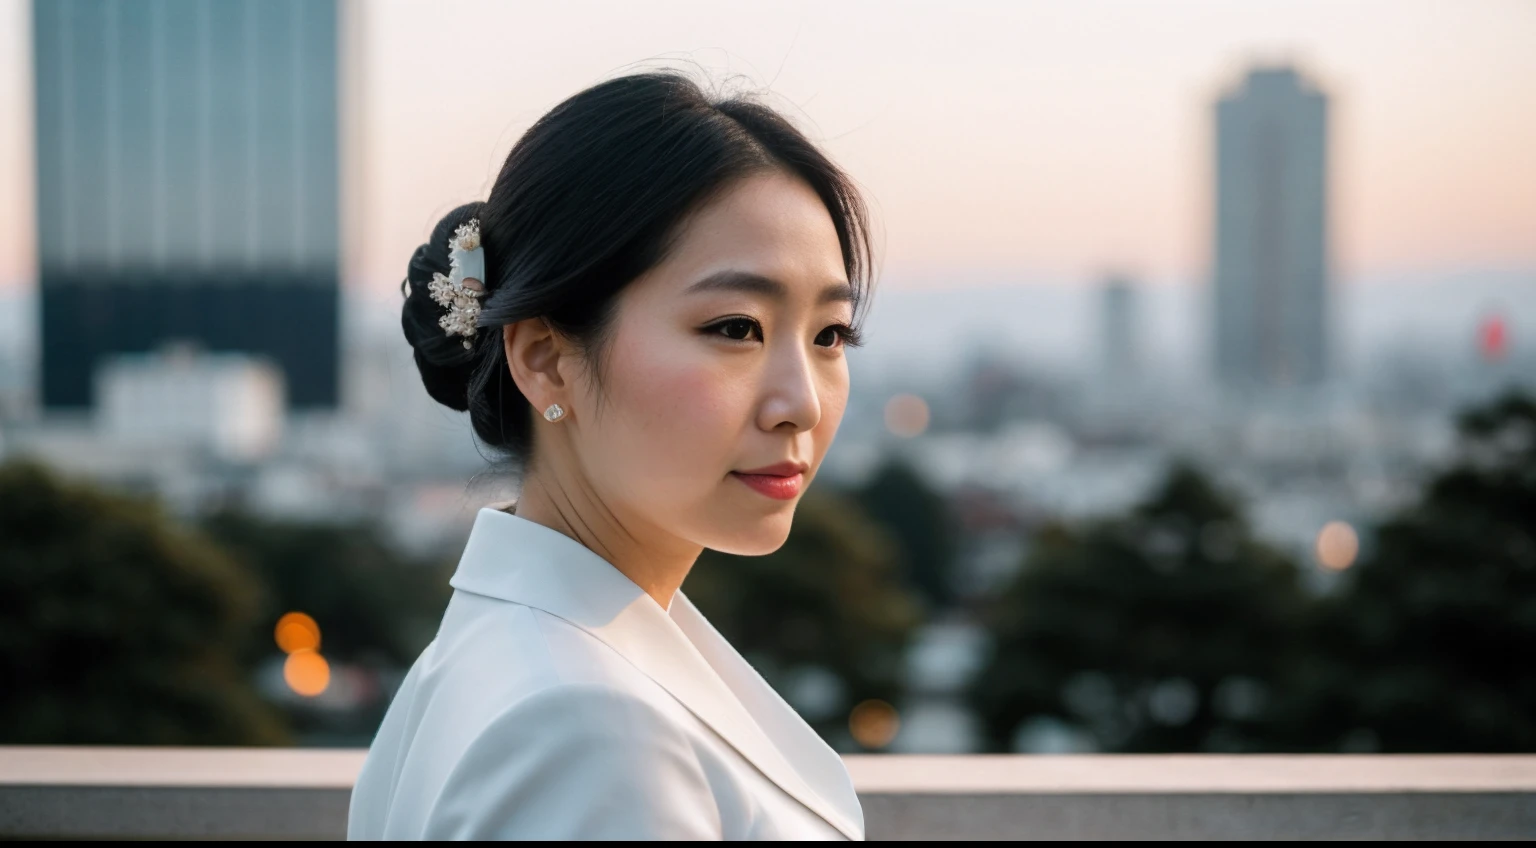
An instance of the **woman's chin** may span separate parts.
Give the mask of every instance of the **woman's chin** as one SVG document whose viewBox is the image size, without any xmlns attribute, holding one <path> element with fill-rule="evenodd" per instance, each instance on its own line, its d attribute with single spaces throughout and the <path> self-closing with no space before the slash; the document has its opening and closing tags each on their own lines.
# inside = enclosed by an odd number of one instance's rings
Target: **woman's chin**
<svg viewBox="0 0 1536 848">
<path fill-rule="evenodd" d="M 769 514 L 743 515 L 722 523 L 712 540 L 702 546 L 723 553 L 744 556 L 760 556 L 770 554 L 778 550 L 786 541 L 790 531 L 796 501 L 790 501 Z"/>
</svg>

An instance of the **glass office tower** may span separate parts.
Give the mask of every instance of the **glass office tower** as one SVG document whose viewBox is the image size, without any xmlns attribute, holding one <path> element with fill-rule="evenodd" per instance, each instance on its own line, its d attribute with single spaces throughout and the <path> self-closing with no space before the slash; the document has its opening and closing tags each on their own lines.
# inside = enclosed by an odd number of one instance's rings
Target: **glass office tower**
<svg viewBox="0 0 1536 848">
<path fill-rule="evenodd" d="M 35 0 L 33 8 L 36 101 L 37 219 L 41 281 L 42 400 L 50 408 L 89 407 L 95 370 L 102 359 L 115 353 L 148 351 L 173 341 L 268 356 L 284 371 L 289 401 L 296 408 L 335 407 L 338 395 L 339 222 L 338 217 L 338 20 L 335 0 Z"/>
</svg>

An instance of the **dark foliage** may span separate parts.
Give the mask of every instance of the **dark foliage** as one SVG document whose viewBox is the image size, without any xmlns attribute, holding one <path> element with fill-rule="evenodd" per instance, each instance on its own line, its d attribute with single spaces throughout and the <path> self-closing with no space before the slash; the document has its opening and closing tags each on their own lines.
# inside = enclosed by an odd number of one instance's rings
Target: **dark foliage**
<svg viewBox="0 0 1536 848">
<path fill-rule="evenodd" d="M 279 617 L 290 610 L 312 615 L 322 629 L 322 653 L 335 660 L 407 667 L 433 637 L 449 596 L 450 563 L 420 563 L 405 556 L 386 543 L 378 527 L 366 524 L 346 524 L 266 519 L 239 512 L 221 512 L 203 522 L 205 532 L 253 575 L 261 589 L 254 599 L 262 625 L 251 632 L 246 657 L 275 653 L 272 629 Z"/>
<path fill-rule="evenodd" d="M 258 585 L 213 544 L 176 526 L 152 503 L 68 482 L 31 463 L 0 465 L 0 638 L 0 744 L 111 744 L 220 745 L 281 743 L 288 739 L 279 716 L 259 700 L 236 656 L 238 647 L 257 623 Z"/>
<path fill-rule="evenodd" d="M 952 569 L 955 554 L 957 529 L 947 501 L 906 464 L 893 460 L 882 466 L 856 494 L 857 501 L 870 518 L 879 523 L 895 543 L 895 555 L 906 578 L 921 594 L 931 608 L 941 608 L 953 600 Z"/>
<path fill-rule="evenodd" d="M 743 557 L 705 552 L 689 576 L 683 590 L 707 617 L 835 748 L 848 749 L 854 745 L 847 732 L 848 709 L 865 699 L 895 700 L 902 687 L 901 658 L 907 639 L 918 620 L 918 601 L 901 580 L 889 538 L 850 502 L 830 495 L 810 495 L 801 503 L 788 541 L 775 553 L 760 557 Z M 799 696 L 808 681 L 836 680 L 836 690 L 810 704 Z"/>
<path fill-rule="evenodd" d="M 1429 483 L 1420 502 L 1384 523 L 1375 534 L 1373 549 L 1345 575 L 1339 591 L 1326 602 L 1325 624 L 1317 640 L 1319 655 L 1333 660 L 1320 680 L 1313 681 L 1301 720 L 1328 743 L 1388 752 L 1536 752 L 1536 400 L 1512 394 L 1462 416 L 1459 461 Z"/>
<path fill-rule="evenodd" d="M 1076 530 L 1060 526 L 1041 532 L 1020 574 L 989 609 L 987 622 L 994 638 L 993 654 L 972 688 L 973 701 L 994 748 L 1007 751 L 1026 720 L 1045 718 L 1088 741 L 1089 748 L 1127 752 L 1244 751 L 1266 749 L 1275 693 L 1296 656 L 1309 608 L 1296 566 L 1254 539 L 1236 506 L 1193 469 L 1176 468 L 1156 494 L 1126 517 L 1093 523 Z"/>
</svg>

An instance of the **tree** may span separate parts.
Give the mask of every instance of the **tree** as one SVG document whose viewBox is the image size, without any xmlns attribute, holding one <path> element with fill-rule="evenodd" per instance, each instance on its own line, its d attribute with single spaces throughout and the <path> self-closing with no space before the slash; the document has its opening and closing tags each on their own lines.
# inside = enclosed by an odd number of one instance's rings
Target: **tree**
<svg viewBox="0 0 1536 848">
<path fill-rule="evenodd" d="M 282 615 L 294 611 L 311 615 L 321 630 L 321 653 L 332 665 L 345 664 L 365 670 L 370 681 L 384 681 L 410 666 L 434 636 L 451 592 L 448 582 L 451 562 L 421 562 L 397 552 L 373 524 L 312 522 L 265 518 L 228 510 L 208 517 L 203 528 L 259 581 L 260 591 L 253 599 L 258 623 L 248 631 L 241 657 L 251 672 L 281 655 L 274 641 L 274 626 Z M 355 708 L 315 710 L 302 700 L 289 710 L 288 721 L 298 732 L 333 743 L 366 743 L 376 730 L 388 705 L 387 685 L 369 686 Z"/>
<path fill-rule="evenodd" d="M 802 501 L 787 542 L 774 553 L 759 557 L 742 557 L 706 551 L 689 575 L 683 590 L 713 624 L 813 726 L 831 744 L 843 750 L 854 746 L 846 728 L 849 708 L 866 699 L 894 700 L 901 690 L 901 661 L 908 637 L 918 620 L 918 601 L 902 582 L 889 538 L 847 499 L 813 492 Z"/>
<path fill-rule="evenodd" d="M 202 529 L 259 579 L 261 590 L 255 601 L 261 623 L 253 632 L 248 651 L 266 655 L 274 651 L 272 628 L 282 614 L 296 610 L 312 616 L 321 627 L 324 654 L 339 659 L 408 667 L 434 635 L 451 592 L 448 582 L 451 562 L 418 562 L 389 545 L 377 527 L 367 523 L 336 523 L 265 518 L 237 511 L 223 511 L 206 518 Z"/>
<path fill-rule="evenodd" d="M 1536 398 L 1511 394 L 1465 413 L 1459 421 L 1460 459 L 1430 482 L 1419 502 L 1383 523 L 1374 533 L 1374 546 L 1344 576 L 1336 594 L 1328 600 L 1318 648 L 1335 663 L 1307 688 L 1306 720 L 1324 731 L 1329 745 L 1397 752 L 1536 752 L 1536 500 Z"/>
<path fill-rule="evenodd" d="M 956 545 L 956 526 L 947 501 L 935 491 L 909 465 L 892 459 L 882 465 L 864 486 L 856 492 L 857 501 L 867 515 L 882 526 L 896 545 L 895 553 L 903 573 L 931 607 L 944 607 L 953 599 L 952 570 Z"/>
<path fill-rule="evenodd" d="M 203 537 L 177 528 L 153 503 L 61 480 L 37 464 L 12 462 L 0 467 L 0 663 L 5 683 L 0 689 L 0 742 L 11 744 L 135 744 L 139 745 L 272 744 L 287 741 L 279 715 L 260 701 L 237 660 L 237 650 L 254 620 L 257 586 L 250 576 Z"/>
<path fill-rule="evenodd" d="M 1127 752 L 1246 751 L 1268 748 L 1276 692 L 1299 657 L 1298 637 L 1306 628 L 1310 606 L 1294 564 L 1254 539 L 1236 505 L 1193 468 L 1178 465 L 1155 494 L 1128 515 L 1073 528 L 1057 525 L 1040 532 L 1018 576 L 983 615 L 993 639 L 992 654 L 972 688 L 972 702 L 995 748 L 1008 750 L 1020 732 L 1046 724 L 1060 729 L 1086 748 Z"/>
</svg>

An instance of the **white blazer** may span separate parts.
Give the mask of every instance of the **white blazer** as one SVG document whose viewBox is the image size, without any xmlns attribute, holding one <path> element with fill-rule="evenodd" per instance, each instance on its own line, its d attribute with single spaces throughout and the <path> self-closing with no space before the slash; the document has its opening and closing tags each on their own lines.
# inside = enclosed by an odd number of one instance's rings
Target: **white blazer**
<svg viewBox="0 0 1536 848">
<path fill-rule="evenodd" d="M 679 591 L 666 610 L 619 571 L 572 538 L 530 521 L 486 507 L 479 512 L 451 586 L 455 589 L 436 638 L 416 661 L 393 700 L 364 764 L 351 799 L 348 833 L 350 839 L 623 838 L 670 839 L 863 839 L 862 811 L 842 761 L 758 675 Z"/>
</svg>

